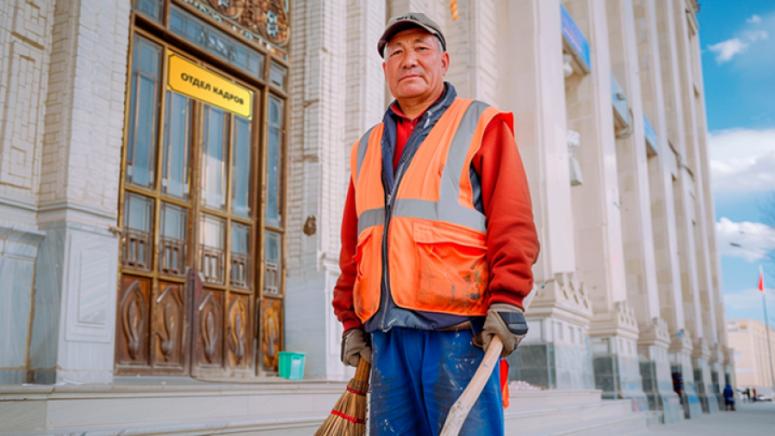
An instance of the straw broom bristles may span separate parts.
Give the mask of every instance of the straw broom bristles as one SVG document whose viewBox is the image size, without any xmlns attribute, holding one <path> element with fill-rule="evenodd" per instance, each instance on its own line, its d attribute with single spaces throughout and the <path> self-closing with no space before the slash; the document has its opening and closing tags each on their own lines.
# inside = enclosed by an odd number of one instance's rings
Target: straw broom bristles
<svg viewBox="0 0 775 436">
<path fill-rule="evenodd" d="M 361 436 L 366 434 L 366 410 L 367 406 L 366 395 L 369 385 L 370 364 L 365 359 L 361 358 L 354 377 L 350 381 L 345 392 L 339 399 L 328 417 L 316 432 L 314 436 Z"/>
</svg>

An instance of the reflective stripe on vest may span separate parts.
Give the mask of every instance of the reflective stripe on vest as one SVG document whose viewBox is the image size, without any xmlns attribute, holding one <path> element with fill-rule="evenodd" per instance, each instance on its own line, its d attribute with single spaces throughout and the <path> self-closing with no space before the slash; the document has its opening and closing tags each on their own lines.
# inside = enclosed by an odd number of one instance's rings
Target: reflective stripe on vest
<svg viewBox="0 0 775 436">
<path fill-rule="evenodd" d="M 486 256 L 486 218 L 475 208 L 469 173 L 471 162 L 480 146 L 485 127 L 499 112 L 483 103 L 458 98 L 447 109 L 419 147 L 398 183 L 388 228 L 388 264 L 390 292 L 396 305 L 409 309 L 465 315 L 482 315 L 486 312 L 485 299 L 488 271 Z M 358 247 L 356 251 L 358 270 L 354 292 L 356 314 L 365 322 L 378 310 L 383 264 L 381 247 L 385 225 L 385 194 L 381 176 L 382 166 L 381 143 L 384 126 L 379 123 L 352 146 L 351 162 L 358 220 Z"/>
</svg>

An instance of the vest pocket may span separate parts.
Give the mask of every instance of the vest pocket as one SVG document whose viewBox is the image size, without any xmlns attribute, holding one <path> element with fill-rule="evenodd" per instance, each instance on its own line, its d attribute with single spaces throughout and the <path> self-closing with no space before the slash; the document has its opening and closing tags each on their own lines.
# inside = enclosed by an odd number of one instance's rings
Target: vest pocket
<svg viewBox="0 0 775 436">
<path fill-rule="evenodd" d="M 417 300 L 419 305 L 434 311 L 462 314 L 474 314 L 481 311 L 484 303 L 483 295 L 488 285 L 488 268 L 484 235 L 464 228 L 436 223 L 432 225 L 424 223 L 415 223 L 413 227 L 413 236 L 415 243 L 418 263 L 417 274 Z"/>
<path fill-rule="evenodd" d="M 381 276 L 381 227 L 373 227 L 364 231 L 359 237 L 355 257 L 357 274 L 353 290 L 354 305 L 356 314 L 364 322 L 374 314 L 378 308 Z"/>
</svg>

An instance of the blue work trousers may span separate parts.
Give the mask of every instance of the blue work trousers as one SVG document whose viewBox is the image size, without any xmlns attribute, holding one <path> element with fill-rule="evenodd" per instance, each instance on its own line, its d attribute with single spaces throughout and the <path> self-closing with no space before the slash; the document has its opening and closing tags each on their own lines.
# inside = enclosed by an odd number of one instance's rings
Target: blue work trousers
<svg viewBox="0 0 775 436">
<path fill-rule="evenodd" d="M 394 328 L 387 332 L 379 331 L 372 333 L 373 363 L 371 377 L 371 397 L 369 411 L 370 435 L 439 435 L 449 410 L 468 384 L 483 358 L 483 351 L 472 344 L 472 332 L 468 330 L 453 332 L 426 331 L 406 328 Z M 498 369 L 497 365 L 481 394 L 471 410 L 461 431 L 460 435 L 502 435 L 504 431 L 504 421 Z"/>
</svg>

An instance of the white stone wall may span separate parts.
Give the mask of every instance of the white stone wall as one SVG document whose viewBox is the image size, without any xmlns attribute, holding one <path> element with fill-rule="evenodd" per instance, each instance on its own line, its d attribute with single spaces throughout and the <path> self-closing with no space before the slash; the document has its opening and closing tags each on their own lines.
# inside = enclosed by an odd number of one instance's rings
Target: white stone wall
<svg viewBox="0 0 775 436">
<path fill-rule="evenodd" d="M 352 143 L 371 126 L 380 121 L 384 108 L 384 83 L 376 44 L 385 22 L 385 5 L 379 2 L 362 2 L 342 0 L 323 2 L 299 0 L 292 4 L 291 86 L 289 151 L 290 165 L 289 173 L 288 274 L 286 296 L 286 349 L 307 351 L 308 375 L 312 377 L 345 378 L 345 370 L 339 361 L 339 350 L 342 327 L 334 317 L 331 305 L 332 293 L 339 271 L 338 265 L 341 219 L 349 176 L 349 157 Z M 306 217 L 316 217 L 317 233 L 308 236 L 301 231 Z"/>
<path fill-rule="evenodd" d="M 117 238 L 108 229 L 116 225 L 123 122 L 129 23 L 129 3 L 122 1 L 85 0 L 81 1 L 21 0 L 0 2 L 0 133 L 0 246 L 0 283 L 14 283 L 10 301 L 2 300 L 8 287 L 0 286 L 0 306 L 13 308 L 13 313 L 5 319 L 19 344 L 14 345 L 26 370 L 32 369 L 33 379 L 41 381 L 108 381 L 112 379 L 117 247 Z M 8 344 L 4 338 L 0 343 L 0 355 Z"/>
<path fill-rule="evenodd" d="M 0 69 L 0 148 L 0 198 L 23 209 L 35 205 L 41 176 L 40 166 L 44 123 L 45 99 L 47 85 L 53 8 L 53 2 L 45 0 L 21 1 L 5 1 L 0 4 Z"/>
<path fill-rule="evenodd" d="M 726 326 L 730 346 L 734 349 L 736 366 L 735 370 L 739 388 L 750 387 L 756 387 L 759 392 L 763 389 L 770 390 L 774 382 L 772 370 L 775 365 L 775 359 L 768 355 L 768 346 L 775 350 L 775 331 L 770 328 L 768 345 L 768 336 L 765 324 L 757 320 L 742 320 L 738 321 L 730 321 Z"/>
<path fill-rule="evenodd" d="M 37 229 L 34 216 L 41 176 L 41 162 L 44 128 L 45 98 L 49 74 L 49 58 L 51 50 L 51 29 L 53 22 L 53 3 L 46 0 L 0 2 L 0 327 L 5 333 L 0 337 L 0 383 L 20 383 L 25 381 L 31 318 L 34 306 L 34 266 L 39 244 L 43 236 Z"/>
<path fill-rule="evenodd" d="M 45 129 L 43 171 L 45 175 L 40 192 L 40 208 L 43 213 L 61 207 L 64 202 L 87 210 L 83 212 L 113 218 L 117 216 L 116 206 L 118 202 L 118 179 L 116 169 L 120 166 L 123 131 L 128 39 L 129 6 L 120 1 L 85 0 L 58 2 L 56 11 L 58 24 L 55 28 L 50 85 L 46 98 L 47 124 Z"/>
</svg>

